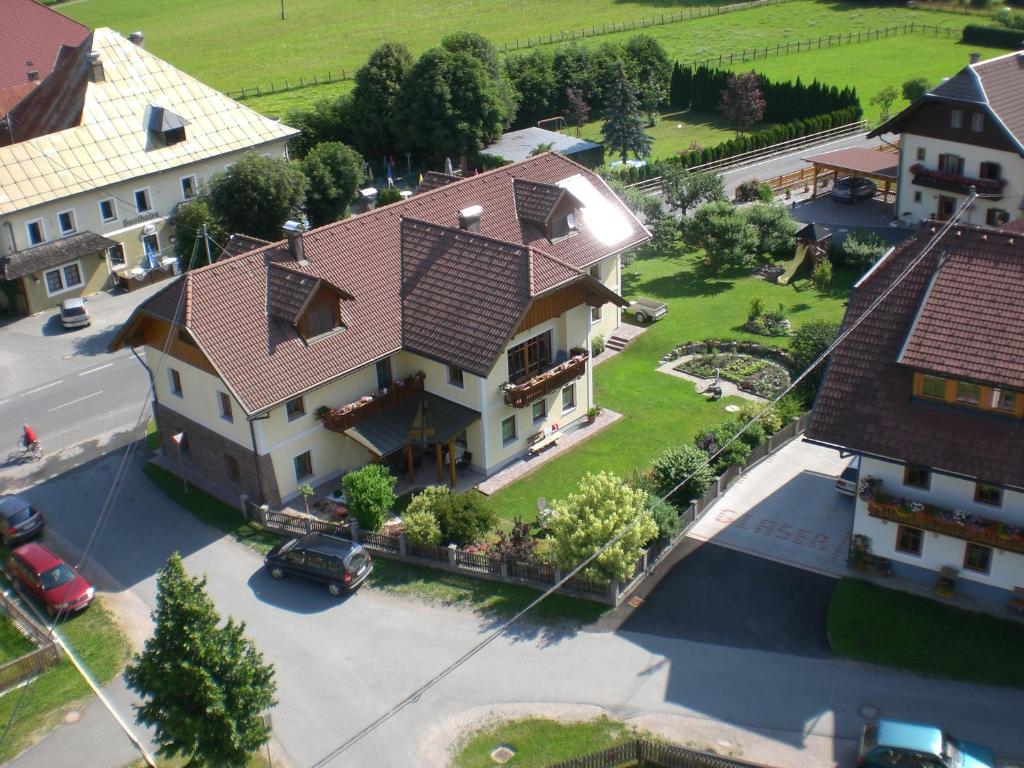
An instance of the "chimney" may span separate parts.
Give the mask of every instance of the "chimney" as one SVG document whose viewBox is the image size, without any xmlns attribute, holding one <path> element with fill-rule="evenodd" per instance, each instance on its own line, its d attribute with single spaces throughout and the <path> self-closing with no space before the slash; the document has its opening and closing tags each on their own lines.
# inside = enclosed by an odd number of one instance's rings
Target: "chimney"
<svg viewBox="0 0 1024 768">
<path fill-rule="evenodd" d="M 94 83 L 101 83 L 105 81 L 104 66 L 99 52 L 94 52 L 89 55 L 90 63 L 90 80 Z"/>
<path fill-rule="evenodd" d="M 283 233 L 288 243 L 288 248 L 291 255 L 296 262 L 303 265 L 307 263 L 304 255 L 303 232 L 301 224 L 293 220 L 288 220 L 283 227 Z"/>
<path fill-rule="evenodd" d="M 981 54 L 978 52 L 971 52 L 969 55 L 969 62 L 971 65 L 976 64 L 981 61 Z"/>
<path fill-rule="evenodd" d="M 30 82 L 34 82 L 38 80 L 39 74 L 37 70 L 29 70 L 27 73 L 27 80 Z"/>
<path fill-rule="evenodd" d="M 480 219 L 484 209 L 479 205 L 474 205 L 463 209 L 459 213 L 459 223 L 461 228 L 466 231 L 474 233 L 480 233 Z"/>
<path fill-rule="evenodd" d="M 137 31 L 130 33 L 128 37 L 129 41 L 138 46 L 144 49 L 144 35 L 142 31 Z"/>
</svg>

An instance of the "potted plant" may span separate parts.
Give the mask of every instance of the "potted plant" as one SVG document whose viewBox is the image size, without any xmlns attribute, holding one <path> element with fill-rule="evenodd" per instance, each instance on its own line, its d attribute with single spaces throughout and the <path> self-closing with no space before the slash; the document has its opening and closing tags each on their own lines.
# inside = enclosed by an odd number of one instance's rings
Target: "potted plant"
<svg viewBox="0 0 1024 768">
<path fill-rule="evenodd" d="M 588 424 L 593 424 L 601 412 L 600 406 L 594 405 L 587 409 L 586 413 Z"/>
<path fill-rule="evenodd" d="M 321 405 L 316 409 L 315 414 L 315 419 L 322 421 L 330 414 L 331 408 L 325 405 Z"/>
</svg>

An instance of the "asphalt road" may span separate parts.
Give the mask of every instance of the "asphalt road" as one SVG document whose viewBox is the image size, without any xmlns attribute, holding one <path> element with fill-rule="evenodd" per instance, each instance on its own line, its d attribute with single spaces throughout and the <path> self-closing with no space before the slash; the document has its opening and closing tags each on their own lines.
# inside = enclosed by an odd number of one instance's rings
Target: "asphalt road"
<svg viewBox="0 0 1024 768">
<path fill-rule="evenodd" d="M 796 634 L 812 619 L 800 617 L 801 605 L 817 617 L 824 596 L 813 573 L 783 577 L 791 589 L 769 594 L 763 585 L 745 600 L 741 593 L 774 574 L 752 569 L 743 557 L 713 567 L 736 571 L 725 586 L 695 577 L 669 581 L 648 599 L 674 623 L 668 630 L 641 614 L 634 625 L 607 632 L 548 630 L 528 625 L 516 626 L 348 751 L 335 755 L 336 748 L 483 638 L 499 619 L 401 599 L 369 589 L 338 601 L 319 586 L 292 580 L 274 581 L 262 570 L 259 555 L 194 520 L 153 489 L 140 471 L 141 455 L 128 473 L 126 484 L 100 539 L 94 564 L 86 564 L 84 574 L 119 593 L 113 596 L 130 625 L 143 627 L 155 596 L 155 572 L 173 550 L 180 550 L 190 573 L 204 573 L 220 612 L 246 621 L 247 631 L 277 671 L 279 705 L 274 710 L 274 733 L 292 766 L 430 766 L 444 764 L 434 742 L 424 738 L 449 720 L 477 707 L 534 702 L 597 704 L 621 719 L 652 712 L 694 723 L 719 723 L 742 734 L 764 729 L 790 756 L 776 764 L 823 768 L 850 763 L 852 745 L 870 705 L 886 716 L 939 723 L 966 738 L 992 745 L 1001 754 L 1024 754 L 1024 735 L 1018 726 L 1024 692 L 913 677 L 816 655 L 765 651 L 763 639 L 788 631 L 785 622 L 799 619 Z M 26 495 L 47 512 L 50 532 L 66 552 L 84 546 L 119 456 L 112 455 L 32 488 Z M 124 764 L 131 752 L 109 719 L 92 706 L 77 725 L 65 725 L 11 765 L 37 767 L 69 764 L 69 756 L 84 755 L 83 768 Z M 750 642 L 719 643 L 726 635 L 735 637 L 737 623 L 726 614 L 760 612 L 761 619 L 750 618 L 762 647 Z M 130 718 L 130 697 L 116 687 L 111 690 L 121 712 Z M 700 610 L 686 611 L 686 591 L 700 590 Z M 720 623 L 713 635 L 697 631 L 720 610 Z M 775 601 L 788 599 L 793 604 L 781 609 Z M 712 567 L 697 560 L 697 572 Z"/>
</svg>

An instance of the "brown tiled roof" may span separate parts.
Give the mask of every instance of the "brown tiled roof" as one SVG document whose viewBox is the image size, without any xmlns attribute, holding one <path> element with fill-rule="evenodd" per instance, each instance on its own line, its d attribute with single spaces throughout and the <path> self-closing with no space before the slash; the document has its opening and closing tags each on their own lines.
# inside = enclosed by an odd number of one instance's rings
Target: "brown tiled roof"
<svg viewBox="0 0 1024 768">
<path fill-rule="evenodd" d="M 982 247 L 970 252 L 962 252 L 944 261 L 933 278 L 907 339 L 900 360 L 904 365 L 953 377 L 1024 390 L 1024 317 L 1021 287 L 1024 283 L 1024 251 L 1010 247 L 1006 250 Z M 1008 243 L 1007 236 L 994 233 L 982 236 L 989 240 Z"/>
<path fill-rule="evenodd" d="M 418 192 L 426 192 L 461 180 L 461 177 L 456 176 L 435 171 L 428 171 L 425 175 L 422 182 L 418 186 Z"/>
<path fill-rule="evenodd" d="M 221 257 L 230 257 L 237 256 L 270 244 L 271 242 L 243 234 L 235 233 L 230 236 L 221 253 Z"/>
<path fill-rule="evenodd" d="M 192 334 L 246 411 L 253 414 L 394 352 L 402 347 L 402 317 L 400 223 L 405 217 L 456 229 L 459 211 L 473 205 L 482 205 L 481 235 L 545 253 L 546 258 L 535 258 L 532 291 L 538 294 L 564 281 L 573 271 L 645 242 L 650 235 L 598 176 L 570 160 L 554 154 L 544 154 L 520 163 L 499 168 L 306 233 L 302 238 L 307 265 L 299 267 L 291 258 L 284 241 L 189 272 L 185 299 L 187 323 Z M 589 227 L 586 212 L 578 218 L 578 234 L 553 242 L 532 231 L 525 234 L 514 209 L 513 178 L 521 178 L 551 184 L 577 176 L 591 183 L 596 198 L 624 221 L 623 238 L 611 244 L 598 238 L 602 233 Z M 356 298 L 346 306 L 348 320 L 346 330 L 307 345 L 291 325 L 268 318 L 266 312 L 267 262 L 279 262 L 349 291 Z M 149 313 L 172 318 L 185 281 L 178 280 L 140 306 L 137 315 Z M 473 342 L 451 334 L 448 353 Z M 129 335 L 135 315 L 113 342 L 121 345 Z"/>
<path fill-rule="evenodd" d="M 998 275 L 1006 275 L 1009 288 L 1019 285 L 1019 263 L 1024 260 L 1024 240 L 964 229 L 952 231 L 916 266 L 900 284 L 833 353 L 814 407 L 808 438 L 863 453 L 921 465 L 1017 487 L 1024 487 L 1024 436 L 1016 420 L 911 398 L 913 369 L 896 360 L 922 303 L 927 307 L 930 299 L 926 294 L 937 268 L 945 299 L 960 300 L 945 287 L 956 283 L 969 292 L 975 284 L 993 292 L 990 299 L 1002 309 L 1002 316 L 1020 315 L 1024 309 L 1020 292 L 1010 293 Z M 927 228 L 895 249 L 854 290 L 842 328 L 848 328 L 920 253 L 931 234 Z M 979 345 L 979 366 L 1002 365 L 1003 341 L 990 348 L 996 359 L 987 361 L 987 336 L 979 331 L 986 318 L 971 319 L 958 312 L 958 320 L 967 324 L 963 330 L 946 328 Z M 984 300 L 979 296 L 968 298 L 972 303 Z M 980 274 L 995 268 L 997 275 Z"/>
<path fill-rule="evenodd" d="M 39 80 L 46 78 L 52 70 L 59 51 L 62 45 L 78 47 L 90 33 L 87 27 L 33 0 L 2 0 L 2 22 L 0 26 L 0 87 L 19 84 L 27 82 L 27 71 L 32 70 L 37 71 Z"/>
<path fill-rule="evenodd" d="M 928 102 L 951 100 L 987 107 L 1022 154 L 1024 154 L 1024 52 L 1018 51 L 969 65 L 871 132 L 868 137 L 878 136 L 890 132 L 898 132 L 905 118 Z"/>
<path fill-rule="evenodd" d="M 107 248 L 117 245 L 115 241 L 89 231 L 87 231 L 35 246 L 31 248 L 15 252 L 5 257 L 2 263 L 2 275 L 4 279 L 14 279 L 88 256 L 95 258 L 96 253 L 104 253 Z"/>
<path fill-rule="evenodd" d="M 297 323 L 300 316 L 319 286 L 319 280 L 314 276 L 284 268 L 276 264 L 270 264 L 267 269 L 267 310 L 269 315 L 292 324 Z"/>
<path fill-rule="evenodd" d="M 557 186 L 516 179 L 513 184 L 516 207 L 520 219 L 543 227 L 547 224 L 548 218 L 560 199 L 565 190 Z"/>
</svg>

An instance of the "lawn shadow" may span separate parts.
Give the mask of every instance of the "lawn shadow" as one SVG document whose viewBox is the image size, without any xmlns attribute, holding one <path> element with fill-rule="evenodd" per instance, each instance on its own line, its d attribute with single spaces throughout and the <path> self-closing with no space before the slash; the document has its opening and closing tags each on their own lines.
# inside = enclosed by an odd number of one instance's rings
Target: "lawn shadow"
<svg viewBox="0 0 1024 768">
<path fill-rule="evenodd" d="M 797 313 L 806 311 L 811 309 L 811 305 L 801 302 L 801 303 L 794 305 L 789 308 L 789 313 Z"/>
<path fill-rule="evenodd" d="M 683 271 L 670 275 L 650 279 L 630 286 L 636 293 L 645 293 L 659 299 L 674 298 L 688 298 L 714 296 L 730 290 L 734 284 L 733 280 L 713 276 L 703 270 L 697 272 Z"/>
</svg>

